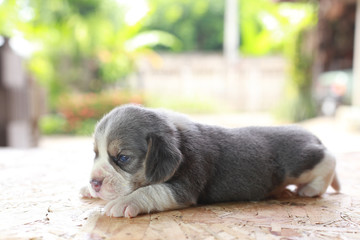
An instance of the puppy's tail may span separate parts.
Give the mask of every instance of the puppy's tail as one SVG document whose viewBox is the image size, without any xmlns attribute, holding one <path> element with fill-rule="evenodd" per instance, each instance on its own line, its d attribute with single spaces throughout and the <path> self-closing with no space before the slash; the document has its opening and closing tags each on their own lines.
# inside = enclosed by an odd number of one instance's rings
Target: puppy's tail
<svg viewBox="0 0 360 240">
<path fill-rule="evenodd" d="M 337 176 L 336 172 L 335 172 L 331 185 L 332 188 L 337 192 L 339 192 L 341 188 L 340 183 Z"/>
</svg>

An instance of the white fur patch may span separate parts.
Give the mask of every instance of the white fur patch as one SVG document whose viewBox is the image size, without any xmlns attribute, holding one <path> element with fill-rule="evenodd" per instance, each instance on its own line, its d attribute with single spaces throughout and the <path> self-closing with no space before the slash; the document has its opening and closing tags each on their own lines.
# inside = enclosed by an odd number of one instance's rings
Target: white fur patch
<svg viewBox="0 0 360 240">
<path fill-rule="evenodd" d="M 299 178 L 289 180 L 290 184 L 294 184 L 298 186 L 298 195 L 306 197 L 313 197 L 323 195 L 332 181 L 335 173 L 335 168 L 336 164 L 335 157 L 329 152 L 325 150 L 325 155 L 321 162 L 312 169 L 305 172 L 298 177 Z"/>
<path fill-rule="evenodd" d="M 109 158 L 107 150 L 106 132 L 99 135 L 96 141 L 98 151 L 99 155 L 97 159 L 94 163 L 90 179 L 94 179 L 102 181 L 102 185 L 99 192 L 94 191 L 94 190 L 89 183 L 88 188 L 91 196 L 95 198 L 98 197 L 105 200 L 112 200 L 120 196 L 126 195 L 133 191 L 131 187 L 130 180 L 132 175 L 122 171 L 117 172 L 114 168 L 109 162 Z"/>
<path fill-rule="evenodd" d="M 134 217 L 142 213 L 149 213 L 155 211 L 162 211 L 166 210 L 179 208 L 181 207 L 176 201 L 169 187 L 164 184 L 157 184 L 140 188 L 128 195 L 123 197 L 119 197 L 116 199 L 109 202 L 105 207 L 106 215 L 114 217 Z"/>
</svg>

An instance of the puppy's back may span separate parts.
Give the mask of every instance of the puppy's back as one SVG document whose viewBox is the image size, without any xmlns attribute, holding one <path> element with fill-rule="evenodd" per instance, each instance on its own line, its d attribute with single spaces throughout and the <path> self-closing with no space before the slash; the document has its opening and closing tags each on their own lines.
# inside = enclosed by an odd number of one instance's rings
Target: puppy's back
<svg viewBox="0 0 360 240">
<path fill-rule="evenodd" d="M 213 159 L 214 169 L 207 185 L 200 198 L 200 202 L 238 201 L 236 200 L 260 200 L 266 198 L 275 189 L 283 184 L 288 177 L 296 178 L 305 171 L 314 168 L 321 160 L 324 156 L 324 148 L 319 140 L 314 136 L 308 132 L 296 126 L 288 126 L 286 127 L 250 127 L 234 129 L 224 129 L 211 127 L 208 131 L 211 136 L 207 141 L 213 141 L 218 142 L 212 144 L 219 147 L 218 154 Z"/>
<path fill-rule="evenodd" d="M 250 134 L 255 135 L 263 136 L 262 138 L 264 142 L 263 144 L 268 146 L 271 150 L 271 154 L 285 169 L 287 174 L 292 177 L 297 177 L 305 171 L 311 169 L 320 162 L 324 155 L 325 148 L 319 139 L 311 133 L 300 127 L 292 125 L 293 126 L 271 127 L 258 127 L 250 128 Z"/>
</svg>

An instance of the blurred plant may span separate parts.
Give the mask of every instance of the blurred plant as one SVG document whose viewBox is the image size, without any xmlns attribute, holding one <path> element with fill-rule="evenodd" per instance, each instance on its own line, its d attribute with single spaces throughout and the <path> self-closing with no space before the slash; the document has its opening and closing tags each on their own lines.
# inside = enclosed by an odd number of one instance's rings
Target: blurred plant
<svg viewBox="0 0 360 240">
<path fill-rule="evenodd" d="M 159 44 L 163 44 L 170 48 L 179 43 L 176 38 L 160 31 L 143 32 L 141 28 L 142 24 L 141 20 L 129 23 L 125 19 L 127 7 L 121 1 L 111 0 L 104 1 L 92 0 L 50 0 L 46 1 L 36 0 L 3 0 L 0 4 L 0 13 L 4 13 L 0 18 L 0 34 L 5 34 L 9 36 L 20 36 L 30 41 L 41 49 L 33 54 L 29 62 L 29 68 L 43 86 L 49 90 L 51 107 L 55 107 L 58 97 L 65 91 L 96 92 L 121 81 L 130 73 L 135 70 L 135 61 L 138 56 L 149 51 L 149 47 Z"/>
<path fill-rule="evenodd" d="M 54 109 L 58 106 L 57 101 L 64 92 L 97 92 L 115 85 L 122 86 L 124 78 L 135 69 L 135 61 L 140 55 L 147 54 L 153 49 L 165 49 L 174 51 L 221 50 L 223 38 L 224 1 L 210 0 L 193 1 L 189 0 L 148 0 L 148 16 L 129 21 L 129 12 L 124 3 L 130 1 L 108 0 L 104 1 L 92 0 L 0 0 L 0 34 L 22 37 L 31 41 L 40 50 L 33 54 L 29 62 L 29 68 L 39 81 L 50 91 L 50 106 Z M 268 0 L 258 0 L 254 1 L 240 0 L 241 53 L 245 55 L 260 55 L 285 52 L 296 68 L 291 68 L 291 77 L 287 90 L 287 102 L 300 106 L 309 99 L 309 59 L 298 52 L 301 48 L 293 44 L 299 44 L 302 30 L 314 24 L 316 4 L 302 3 L 274 3 Z M 144 5 L 135 7 L 135 13 L 144 12 Z M 146 0 L 132 0 L 137 2 Z M 299 119 L 304 117 L 293 117 Z"/>
<path fill-rule="evenodd" d="M 277 31 L 282 31 L 282 22 L 287 19 L 282 19 L 278 11 L 278 5 L 266 0 L 249 1 L 247 0 L 240 0 L 239 8 L 240 20 L 241 45 L 240 48 L 242 54 L 247 55 L 262 55 L 267 54 L 270 52 L 274 52 L 279 51 L 283 39 L 279 32 L 275 33 L 273 30 L 277 28 Z"/>
<path fill-rule="evenodd" d="M 175 0 L 171 1 L 161 0 L 149 0 L 150 8 L 150 12 L 144 22 L 144 29 L 157 29 L 171 33 L 181 40 L 182 44 L 170 50 L 183 51 L 218 51 L 222 50 L 223 36 L 224 12 L 224 1 L 209 0 L 200 0 L 196 1 L 184 0 Z M 313 14 L 314 6 L 308 3 L 275 3 L 269 0 L 258 0 L 254 1 L 244 0 L 240 0 L 239 5 L 239 9 L 241 40 L 240 46 L 241 54 L 246 55 L 262 55 L 276 53 L 282 53 L 289 36 L 293 32 L 292 29 L 297 28 L 304 23 L 302 19 Z M 161 46 L 156 49 L 166 50 L 170 49 Z"/>
<path fill-rule="evenodd" d="M 313 22 L 306 20 L 314 17 L 315 5 L 310 2 L 290 3 L 277 3 L 267 0 L 255 0 L 257 1 L 240 0 L 240 18 L 241 44 L 240 48 L 242 54 L 249 55 L 262 55 L 272 53 L 283 53 L 289 41 L 292 41 L 296 36 L 297 29 L 304 27 L 304 25 L 312 26 Z"/>
<path fill-rule="evenodd" d="M 311 0 L 304 2 L 278 3 L 268 0 L 258 0 L 254 1 L 240 0 L 239 8 L 240 24 L 240 50 L 242 55 L 262 56 L 268 54 L 284 54 L 289 60 L 288 79 L 284 99 L 281 105 L 280 115 L 290 121 L 297 121 L 314 116 L 314 103 L 312 95 L 312 79 L 311 75 L 312 57 L 312 49 L 304 47 L 306 40 L 304 36 L 305 32 L 317 23 L 317 6 L 316 1 Z M 182 0 L 167 1 L 163 0 L 151 0 L 151 14 L 145 23 L 146 27 L 168 31 L 177 36 L 182 42 L 181 51 L 200 50 L 221 50 L 222 46 L 224 1 L 210 1 L 200 0 L 196 1 Z M 198 39 L 206 39 L 201 41 Z"/>
<path fill-rule="evenodd" d="M 58 115 L 52 114 L 53 115 L 49 115 L 43 116 L 40 120 L 39 125 L 41 133 L 47 135 L 62 134 L 66 133 L 66 121 L 63 117 Z"/>
<path fill-rule="evenodd" d="M 76 135 L 87 136 L 91 136 L 91 134 L 93 134 L 95 126 L 97 122 L 97 120 L 93 119 L 86 119 L 84 120 L 79 122 L 79 123 L 75 129 L 71 132 L 69 133 L 73 133 Z"/>
<path fill-rule="evenodd" d="M 0 1 L 0 35 L 4 35 L 7 36 L 11 35 L 12 31 L 16 25 L 19 20 L 18 19 L 18 8 L 15 0 L 6 0 L 8 1 L 2 0 L 4 1 Z"/>
<path fill-rule="evenodd" d="M 93 132 L 93 127 L 97 121 L 114 108 L 120 105 L 129 103 L 140 104 L 144 104 L 143 97 L 140 95 L 132 94 L 126 91 L 105 91 L 98 93 L 88 93 L 66 94 L 61 95 L 57 104 L 57 108 L 60 114 L 66 120 L 65 132 L 70 133 L 88 133 L 90 128 Z"/>
<path fill-rule="evenodd" d="M 281 115 L 284 118 L 296 122 L 311 118 L 316 116 L 316 103 L 313 94 L 312 70 L 313 52 L 309 51 L 309 49 L 304 49 L 304 40 L 309 32 L 309 29 L 300 29 L 298 35 L 293 42 L 293 48 L 289 53 L 289 66 L 290 66 L 285 94 L 285 99 L 282 106 L 284 110 Z"/>
<path fill-rule="evenodd" d="M 144 25 L 144 29 L 155 29 L 168 32 L 180 39 L 182 44 L 171 50 L 180 51 L 207 51 L 222 50 L 224 14 L 224 1 L 212 0 L 199 0 L 195 1 L 187 0 L 175 0 L 171 1 L 165 0 L 150 0 L 149 3 L 150 10 L 149 14 L 145 20 Z M 159 46 L 155 49 L 163 50 L 170 49 Z"/>
<path fill-rule="evenodd" d="M 313 28 L 317 22 L 317 5 L 315 1 L 300 2 L 294 3 L 275 3 L 268 0 L 258 0 L 254 1 L 240 0 L 241 46 L 240 45 L 241 53 L 247 55 L 262 55 L 272 53 L 283 53 L 288 60 L 288 80 L 285 87 L 284 98 L 276 112 L 279 117 L 288 121 L 300 121 L 315 116 L 315 103 L 312 94 L 312 70 L 313 48 L 309 46 L 308 39 L 309 30 Z"/>
<path fill-rule="evenodd" d="M 314 33 L 313 31 L 317 21 L 316 4 L 308 4 L 303 7 L 308 7 L 307 14 L 303 16 L 297 24 L 290 28 L 286 37 L 284 54 L 289 59 L 288 68 L 288 79 L 285 90 L 284 100 L 280 106 L 279 115 L 280 117 L 289 121 L 295 121 L 295 122 L 307 119 L 316 116 L 316 105 L 313 93 L 312 70 L 312 66 L 314 54 L 314 43 L 311 37 Z"/>
<path fill-rule="evenodd" d="M 58 112 L 57 113 L 48 115 L 43 117 L 40 122 L 40 129 L 43 134 L 66 134 L 89 135 L 93 132 L 96 122 L 104 116 L 108 112 L 120 105 L 129 103 L 140 104 L 144 104 L 144 99 L 142 95 L 137 94 L 133 94 L 127 91 L 111 90 L 113 91 L 104 91 L 97 93 L 65 93 L 60 96 L 56 108 Z"/>
</svg>

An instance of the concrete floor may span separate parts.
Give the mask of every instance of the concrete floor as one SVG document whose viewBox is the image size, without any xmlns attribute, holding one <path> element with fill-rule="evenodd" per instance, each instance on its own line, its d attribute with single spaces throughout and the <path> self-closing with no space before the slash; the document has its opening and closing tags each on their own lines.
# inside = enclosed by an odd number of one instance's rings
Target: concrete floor
<svg viewBox="0 0 360 240">
<path fill-rule="evenodd" d="M 342 186 L 341 194 L 334 194 L 331 189 L 321 198 L 310 199 L 294 198 L 256 202 L 224 203 L 140 216 L 134 219 L 112 218 L 103 215 L 103 201 L 86 200 L 79 198 L 78 190 L 87 182 L 93 159 L 91 138 L 72 138 L 66 137 L 44 138 L 39 148 L 25 150 L 0 148 L 0 239 L 298 239 L 302 238 L 319 239 L 360 239 L 360 134 L 346 131 L 336 121 L 329 119 L 316 119 L 301 124 L 316 134 L 338 157 L 338 173 Z M 217 116 L 213 117 L 193 116 L 197 121 L 232 126 L 237 125 L 241 126 L 249 124 L 272 125 L 271 119 L 254 121 L 248 116 Z"/>
</svg>

